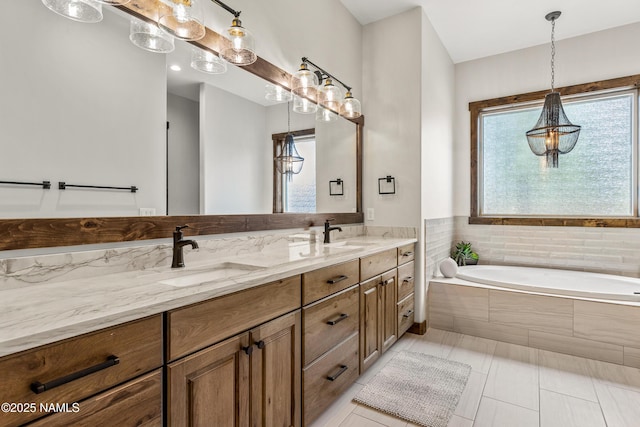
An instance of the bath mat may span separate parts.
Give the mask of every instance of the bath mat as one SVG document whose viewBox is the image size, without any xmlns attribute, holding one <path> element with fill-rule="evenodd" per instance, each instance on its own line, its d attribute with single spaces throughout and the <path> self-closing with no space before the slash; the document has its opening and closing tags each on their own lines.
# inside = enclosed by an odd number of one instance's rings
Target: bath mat
<svg viewBox="0 0 640 427">
<path fill-rule="evenodd" d="M 469 365 L 440 358 L 420 353 L 408 352 L 398 352 L 368 384 L 364 386 L 354 399 L 357 402 L 383 412 L 426 427 L 446 427 L 457 405 L 468 380 L 471 370 Z"/>
</svg>

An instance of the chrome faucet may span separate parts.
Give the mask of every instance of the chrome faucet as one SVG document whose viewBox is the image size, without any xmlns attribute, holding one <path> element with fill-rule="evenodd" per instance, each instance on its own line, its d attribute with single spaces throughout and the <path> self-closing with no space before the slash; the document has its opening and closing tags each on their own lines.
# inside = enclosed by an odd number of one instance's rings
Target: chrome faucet
<svg viewBox="0 0 640 427">
<path fill-rule="evenodd" d="M 327 219 L 324 224 L 324 243 L 326 244 L 330 243 L 330 231 L 334 230 L 338 230 L 339 232 L 343 232 L 342 231 L 341 227 L 330 227 L 330 221 L 331 221 L 335 220 L 332 218 L 331 219 Z"/>
<path fill-rule="evenodd" d="M 189 227 L 185 225 L 183 226 L 177 226 L 173 234 L 173 256 L 171 268 L 179 268 L 185 266 L 184 261 L 183 251 L 183 247 L 187 245 L 191 245 L 192 249 L 197 249 L 199 244 L 194 240 L 187 240 L 183 239 L 182 229 Z"/>
</svg>

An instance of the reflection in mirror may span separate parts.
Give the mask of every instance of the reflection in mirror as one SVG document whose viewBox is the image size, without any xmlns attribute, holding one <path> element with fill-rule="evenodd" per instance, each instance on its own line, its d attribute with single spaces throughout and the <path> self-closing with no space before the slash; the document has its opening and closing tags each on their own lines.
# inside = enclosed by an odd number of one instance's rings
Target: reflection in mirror
<svg viewBox="0 0 640 427">
<path fill-rule="evenodd" d="M 237 67 L 229 66 L 227 74 L 210 76 L 189 68 L 191 45 L 176 41 L 176 50 L 167 56 L 141 50 L 129 41 L 130 17 L 111 7 L 104 7 L 104 20 L 97 24 L 80 24 L 53 14 L 38 1 L 11 2 L 0 18 L 0 36 L 9 41 L 20 33 L 20 43 L 4 43 L 0 79 L 3 96 L 0 106 L 3 155 L 0 161 L 0 181 L 51 182 L 51 188 L 0 184 L 0 218 L 30 218 L 213 214 L 273 213 L 272 169 L 273 165 L 271 134 L 287 131 L 286 106 L 264 100 L 265 81 Z M 347 173 L 356 174 L 355 144 L 356 125 L 342 118 L 338 123 L 349 128 L 351 145 L 342 155 L 338 154 L 338 140 L 330 131 L 325 142 L 313 116 L 292 114 L 292 129 L 318 127 L 317 158 L 317 212 L 353 212 L 355 204 L 355 177 L 350 185 Z M 353 197 L 348 203 L 328 196 L 329 180 L 342 176 Z M 101 189 L 72 188 L 58 191 L 58 181 L 69 184 L 124 187 L 138 186 L 137 192 Z M 29 16 L 32 21 L 28 32 L 14 16 Z M 177 73 L 166 69 L 175 61 L 183 70 Z"/>
</svg>

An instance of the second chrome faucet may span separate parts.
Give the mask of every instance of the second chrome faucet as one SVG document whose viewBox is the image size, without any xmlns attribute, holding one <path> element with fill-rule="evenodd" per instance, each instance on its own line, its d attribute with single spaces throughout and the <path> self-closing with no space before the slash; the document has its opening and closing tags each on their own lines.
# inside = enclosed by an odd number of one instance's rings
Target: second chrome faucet
<svg viewBox="0 0 640 427">
<path fill-rule="evenodd" d="M 183 247 L 187 245 L 191 245 L 192 249 L 197 249 L 198 245 L 196 241 L 192 240 L 184 239 L 182 229 L 189 227 L 185 225 L 183 226 L 177 226 L 173 234 L 173 256 L 171 268 L 179 268 L 185 266 L 184 262 Z"/>
</svg>

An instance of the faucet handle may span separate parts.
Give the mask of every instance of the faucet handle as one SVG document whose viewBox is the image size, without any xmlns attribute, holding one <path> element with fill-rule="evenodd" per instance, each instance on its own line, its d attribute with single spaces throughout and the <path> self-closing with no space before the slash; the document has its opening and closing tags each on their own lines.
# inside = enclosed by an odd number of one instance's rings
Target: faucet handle
<svg viewBox="0 0 640 427">
<path fill-rule="evenodd" d="M 185 225 L 181 226 L 177 226 L 175 230 L 176 232 L 180 232 L 181 230 L 185 228 L 189 228 L 189 226 L 188 225 Z"/>
<path fill-rule="evenodd" d="M 326 221 L 328 223 L 332 221 L 335 221 L 335 218 L 327 218 Z"/>
</svg>

